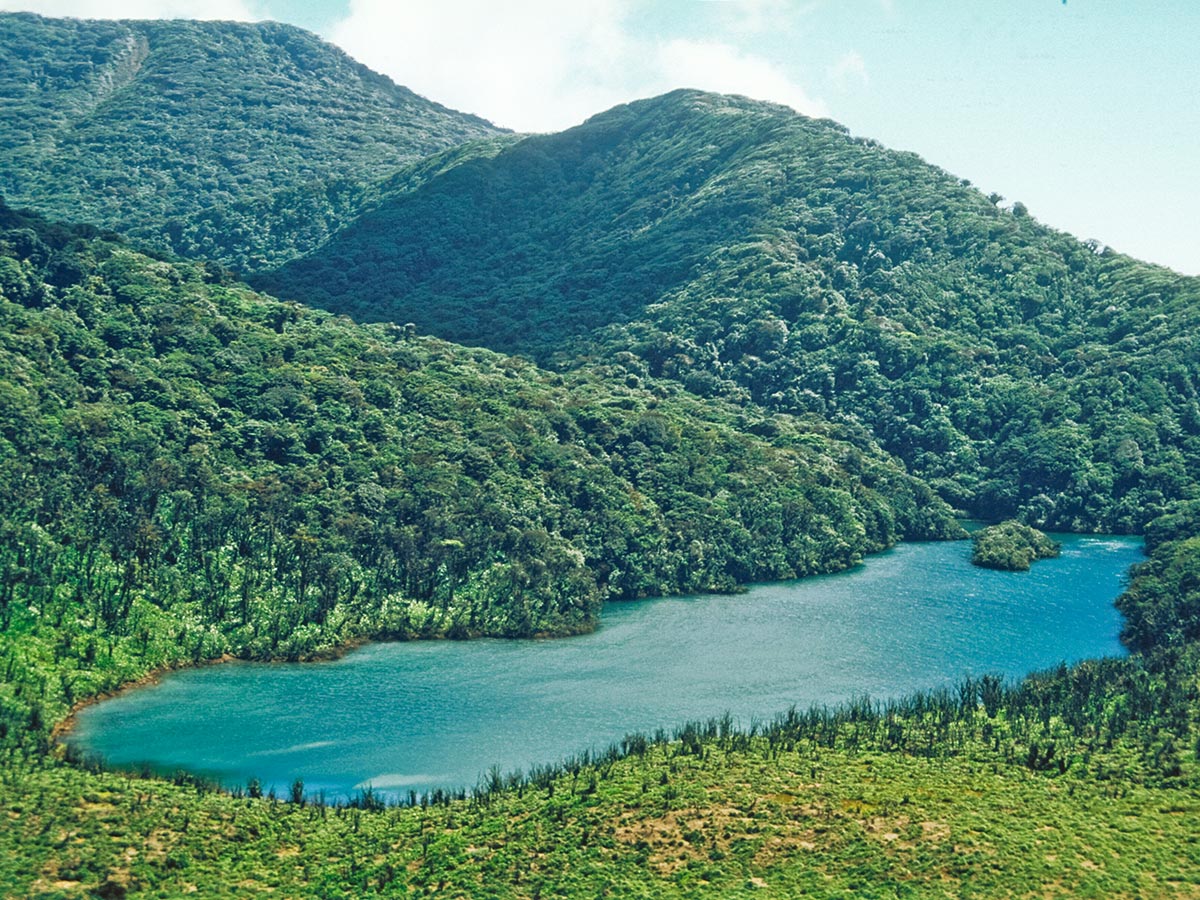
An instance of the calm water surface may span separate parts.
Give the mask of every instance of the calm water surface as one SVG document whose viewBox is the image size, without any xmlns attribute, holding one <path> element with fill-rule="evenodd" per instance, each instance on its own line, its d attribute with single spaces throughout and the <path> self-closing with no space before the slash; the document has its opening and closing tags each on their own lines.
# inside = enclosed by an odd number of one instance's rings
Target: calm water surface
<svg viewBox="0 0 1200 900">
<path fill-rule="evenodd" d="M 601 748 L 629 733 L 730 712 L 743 724 L 769 719 L 792 704 L 835 703 L 863 693 L 880 698 L 955 682 L 964 674 L 1000 673 L 1014 677 L 1064 661 L 1119 653 L 1120 618 L 1112 606 L 1128 567 L 1141 558 L 1139 539 L 1060 536 L 1064 554 L 1025 573 L 992 572 L 969 565 L 970 542 L 902 545 L 845 574 L 755 587 L 743 595 L 660 599 L 608 605 L 596 634 L 562 640 L 431 642 L 369 645 L 335 662 L 299 664 L 233 664 L 183 671 L 82 711 L 70 741 L 118 765 L 148 765 L 161 770 L 187 769 L 236 787 L 254 776 L 283 793 L 296 777 L 332 798 L 351 795 L 367 784 L 387 794 L 474 785 L 493 764 L 507 771 L 556 760 L 589 747 Z"/>
</svg>

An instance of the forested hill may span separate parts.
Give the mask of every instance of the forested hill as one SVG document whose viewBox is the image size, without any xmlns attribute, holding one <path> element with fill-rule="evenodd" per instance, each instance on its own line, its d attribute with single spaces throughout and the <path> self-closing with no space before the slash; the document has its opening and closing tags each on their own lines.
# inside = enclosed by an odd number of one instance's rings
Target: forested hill
<svg viewBox="0 0 1200 900">
<path fill-rule="evenodd" d="M 522 139 L 419 99 L 299 30 L 273 25 L 57 21 L 0 13 L 0 187 L 26 206 L 133 232 L 133 238 L 0 205 L 0 896 L 284 896 L 681 896 L 976 895 L 1182 896 L 1199 883 L 1194 824 L 1200 814 L 1200 283 L 1060 235 L 918 160 L 775 106 L 687 91 L 615 109 L 563 134 Z M 1062 527 L 1144 529 L 1149 556 L 1118 601 L 1128 657 L 1079 663 L 1008 685 L 988 675 L 906 698 L 789 712 L 740 732 L 729 717 L 641 736 L 508 777 L 493 769 L 470 797 L 441 791 L 385 811 L 369 783 L 349 808 L 296 781 L 285 804 L 254 779 L 232 797 L 183 772 L 171 781 L 78 769 L 52 739 L 73 706 L 164 668 L 220 658 L 312 658 L 364 639 L 572 634 L 594 626 L 603 599 L 701 591 L 838 569 L 901 538 L 951 538 L 962 531 L 934 487 L 962 509 Z M 317 253 L 262 280 L 289 300 L 254 292 L 223 265 L 143 249 L 149 243 L 250 271 L 276 267 L 357 221 Z"/>
<path fill-rule="evenodd" d="M 311 230 L 313 215 L 337 219 L 357 185 L 381 179 L 407 163 L 467 141 L 500 133 L 489 123 L 430 102 L 360 64 L 308 32 L 288 25 L 176 21 L 89 21 L 0 12 L 0 191 L 12 204 L 34 206 L 50 215 L 110 227 L 160 243 L 201 250 L 188 218 L 203 210 L 264 198 L 275 191 L 306 188 L 310 193 L 329 196 L 287 224 L 290 228 Z M 263 241 L 259 222 L 242 218 L 243 241 Z"/>
<path fill-rule="evenodd" d="M 0 633 L 19 635 L 46 627 L 115 636 L 155 634 L 199 659 L 229 651 L 250 656 L 305 655 L 358 637 L 570 633 L 593 627 L 601 599 L 699 591 L 842 568 L 902 537 L 947 537 L 959 531 L 948 508 L 858 433 L 814 419 L 746 414 L 724 404 L 703 404 L 665 384 L 613 378 L 602 370 L 562 377 L 522 360 L 415 336 L 403 328 L 368 326 L 255 294 L 207 265 L 158 261 L 88 230 L 56 225 L 0 206 Z"/>
<path fill-rule="evenodd" d="M 611 110 L 561 134 L 528 138 L 491 158 L 471 160 L 384 204 L 315 253 L 259 280 L 260 287 L 365 320 L 409 321 L 444 337 L 570 365 L 582 354 L 607 359 L 633 374 L 671 377 L 698 396 L 727 398 L 781 411 L 853 417 L 959 507 L 988 518 L 1017 516 L 1058 529 L 1138 530 L 1177 499 L 1196 496 L 1200 457 L 1200 282 L 1043 227 L 1017 202 L 1010 207 L 917 158 L 850 135 L 841 126 L 742 98 L 680 91 Z"/>
</svg>

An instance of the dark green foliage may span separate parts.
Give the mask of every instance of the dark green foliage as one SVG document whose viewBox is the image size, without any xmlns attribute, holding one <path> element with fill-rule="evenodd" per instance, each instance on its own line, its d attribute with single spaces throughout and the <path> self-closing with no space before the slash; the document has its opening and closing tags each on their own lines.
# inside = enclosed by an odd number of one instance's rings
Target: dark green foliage
<svg viewBox="0 0 1200 900">
<path fill-rule="evenodd" d="M 346 177 L 323 179 L 245 199 L 217 205 L 184 218 L 172 218 L 160 226 L 160 236 L 144 228 L 138 232 L 185 257 L 216 261 L 244 274 L 273 268 L 318 249 L 339 230 L 379 204 L 382 198 L 396 196 L 412 190 L 430 178 L 466 160 L 493 155 L 518 138 L 503 136 L 472 141 L 414 162 L 379 183 Z"/>
<path fill-rule="evenodd" d="M 723 397 L 773 410 L 853 418 L 957 506 L 987 520 L 1015 517 L 1058 530 L 1138 531 L 1177 499 L 1196 499 L 1200 454 L 1200 282 L 1072 239 L 1013 213 L 916 157 L 851 137 L 839 126 L 761 103 L 685 91 L 615 109 L 561 134 L 530 138 L 491 159 L 472 160 L 381 206 L 317 253 L 259 282 L 272 292 L 367 319 L 410 322 L 444 337 L 573 365 L 578 353 L 609 358 L 635 377 L 666 376 L 702 397 Z"/>
<path fill-rule="evenodd" d="M 1200 505 L 1194 502 L 1182 505 L 1151 523 L 1147 543 L 1150 559 L 1136 568 L 1129 589 L 1117 600 L 1117 607 L 1126 619 L 1121 638 L 1131 649 L 1142 652 L 1163 651 L 1174 655 L 1184 648 L 1193 648 L 1200 640 L 1200 522 L 1197 515 Z"/>
<path fill-rule="evenodd" d="M 365 326 L 255 294 L 207 266 L 164 262 L 0 206 L 0 630 L 13 647 L 42 639 L 58 673 L 46 699 L 63 706 L 158 666 L 197 662 L 220 655 L 307 657 L 364 637 L 568 634 L 594 628 L 601 600 L 717 589 L 844 568 L 904 537 L 952 537 L 959 531 L 946 506 L 857 432 L 816 420 L 754 416 L 654 383 L 628 385 L 603 368 L 560 377 L 519 359 L 415 337 L 399 326 Z M 41 731 L 51 722 L 24 699 L 13 707 L 14 730 Z"/>
<path fill-rule="evenodd" d="M 1035 560 L 1057 557 L 1060 552 L 1060 545 L 1038 530 L 1018 522 L 1010 520 L 978 530 L 972 535 L 973 545 L 972 563 L 980 567 L 1014 571 L 1026 571 Z"/>
<path fill-rule="evenodd" d="M 484 121 L 429 102 L 361 65 L 304 30 L 275 23 L 85 21 L 0 12 L 0 192 L 15 203 L 33 205 L 51 215 L 113 227 L 159 244 L 244 266 L 292 247 L 310 248 L 354 210 L 366 183 L 374 182 L 416 159 L 499 131 Z M 277 190 L 289 191 L 282 200 L 267 196 Z"/>
<path fill-rule="evenodd" d="M 730 220 L 711 182 L 778 127 L 770 117 L 705 116 L 706 107 L 726 105 L 726 100 L 686 92 L 672 95 L 669 102 L 618 107 L 564 133 L 527 138 L 494 158 L 472 160 L 425 184 L 424 189 L 392 199 L 345 231 L 323 252 L 260 282 L 264 287 L 348 313 L 361 320 L 414 321 L 420 327 L 451 339 L 544 356 L 562 349 L 565 340 L 611 323 L 641 317 L 645 306 L 686 282 L 705 258 L 754 225 L 754 212 L 766 210 L 770 198 L 749 198 Z M 344 257 L 341 266 L 330 265 L 334 254 Z"/>
<path fill-rule="evenodd" d="M 1054 233 L 917 160 L 775 107 L 688 92 L 615 109 L 570 132 L 512 143 L 485 124 L 424 102 L 299 31 L 278 25 L 82 22 L 0 14 L 0 190 L 42 209 L 136 232 L 138 239 L 252 272 L 310 251 L 358 219 L 319 254 L 263 282 L 353 316 L 418 327 L 364 326 L 250 292 L 219 266 L 154 260 L 90 226 L 59 226 L 0 205 L 0 855 L 0 893 L 15 896 L 239 895 L 673 896 L 917 894 L 1151 896 L 1194 883 L 1200 611 L 1200 288 L 1189 280 Z M 72 705 L 157 670 L 224 655 L 310 657 L 367 637 L 563 634 L 592 627 L 601 599 L 711 589 L 838 568 L 901 537 L 950 537 L 957 529 L 927 483 L 964 510 L 1068 528 L 1146 529 L 1148 553 L 1119 602 L 1131 658 L 1082 663 L 1008 684 L 989 676 L 898 700 L 793 712 L 743 732 L 726 719 L 684 726 L 520 774 L 488 773 L 476 789 L 409 798 L 414 809 L 387 809 L 373 792 L 333 808 L 294 782 L 286 805 L 254 781 L 233 797 L 190 775 L 163 782 L 93 772 L 95 761 L 57 762 L 50 734 Z M 531 355 L 556 369 L 421 337 L 419 330 Z M 876 439 L 927 481 L 907 476 Z"/>
</svg>

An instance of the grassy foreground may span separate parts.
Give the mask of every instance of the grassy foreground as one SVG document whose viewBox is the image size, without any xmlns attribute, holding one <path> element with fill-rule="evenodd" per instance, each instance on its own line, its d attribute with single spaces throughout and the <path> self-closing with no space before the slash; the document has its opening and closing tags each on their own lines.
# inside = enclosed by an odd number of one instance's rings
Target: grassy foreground
<svg viewBox="0 0 1200 900">
<path fill-rule="evenodd" d="M 0 884 L 5 897 L 137 896 L 282 897 L 438 896 L 455 897 L 693 897 L 698 896 L 821 897 L 1200 897 L 1200 795 L 1195 790 L 1098 779 L 1094 763 L 1057 775 L 999 763 L 981 743 L 956 757 L 938 758 L 798 746 L 786 751 L 757 738 L 738 747 L 711 742 L 698 753 L 685 754 L 681 744 L 651 745 L 646 752 L 529 789 L 481 796 L 446 806 L 363 810 L 240 798 L 167 782 L 47 765 L 5 768 L 0 796 Z"/>
</svg>

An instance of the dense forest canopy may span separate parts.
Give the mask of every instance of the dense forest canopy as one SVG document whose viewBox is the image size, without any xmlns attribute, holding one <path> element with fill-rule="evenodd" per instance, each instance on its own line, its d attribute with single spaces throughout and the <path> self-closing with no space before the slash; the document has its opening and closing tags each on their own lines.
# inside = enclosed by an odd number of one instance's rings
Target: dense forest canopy
<svg viewBox="0 0 1200 900">
<path fill-rule="evenodd" d="M 567 634 L 593 628 L 601 600 L 733 588 L 740 583 L 840 570 L 901 538 L 953 537 L 959 530 L 949 508 L 860 433 L 813 418 L 749 415 L 729 405 L 700 403 L 668 383 L 607 378 L 599 370 L 558 376 L 520 359 L 444 343 L 395 326 L 367 326 L 253 293 L 208 265 L 157 260 L 89 230 L 58 225 L 0 206 L 0 530 L 0 627 L 13 636 L 48 630 L 74 637 L 70 656 L 95 663 L 97 640 L 153 633 L 170 643 L 143 655 L 301 657 L 363 637 Z"/>
<path fill-rule="evenodd" d="M 78 21 L 0 12 L 0 259 L 0 869 L 4 896 L 409 896 L 415 892 L 506 897 L 863 894 L 1178 896 L 1200 883 L 1192 824 L 1200 814 L 1200 283 L 1062 235 L 920 160 L 777 106 L 689 91 L 615 108 L 566 133 L 522 138 L 419 98 L 301 30 L 274 24 Z M 232 797 L 192 774 L 163 779 L 93 771 L 52 739 L 73 706 L 165 668 L 222 658 L 315 658 L 364 639 L 573 633 L 595 626 L 601 601 L 834 571 L 900 539 L 959 536 L 952 510 L 1061 528 L 1143 531 L 1148 555 L 1119 600 L 1128 657 L 1079 663 L 1008 684 L 986 675 L 912 697 L 797 711 L 740 730 L 727 717 L 628 737 L 618 745 L 386 810 L 372 792 L 333 808 L 295 784 L 286 803 L 252 783 Z M 995 533 L 1001 555 L 1038 536 L 1011 524 Z M 258 275 L 255 292 L 227 268 Z"/>
<path fill-rule="evenodd" d="M 426 100 L 365 67 L 306 31 L 277 23 L 89 21 L 0 12 L 0 191 L 13 205 L 32 205 L 52 216 L 114 228 L 158 244 L 250 268 L 257 257 L 243 245 L 281 240 L 313 247 L 350 215 L 364 186 L 431 154 L 502 132 L 489 123 Z M 269 196 L 278 190 L 297 195 L 282 222 L 271 215 L 279 207 Z M 240 253 L 221 253 L 241 241 Z M 213 216 L 224 233 L 213 236 Z M 247 217 L 246 205 L 260 211 Z"/>
<path fill-rule="evenodd" d="M 562 134 L 529 138 L 491 158 L 476 158 L 382 204 L 317 252 L 255 282 L 271 292 L 369 320 L 414 321 L 422 330 L 568 367 L 598 356 L 631 371 L 675 380 L 697 396 L 725 398 L 771 410 L 849 418 L 862 424 L 953 504 L 983 518 L 1021 517 L 1048 528 L 1138 531 L 1176 500 L 1195 498 L 1200 459 L 1200 281 L 1114 254 L 1039 225 L 1020 203 L 1008 208 L 918 158 L 851 136 L 841 127 L 768 104 L 686 91 L 612 110 Z"/>
</svg>

